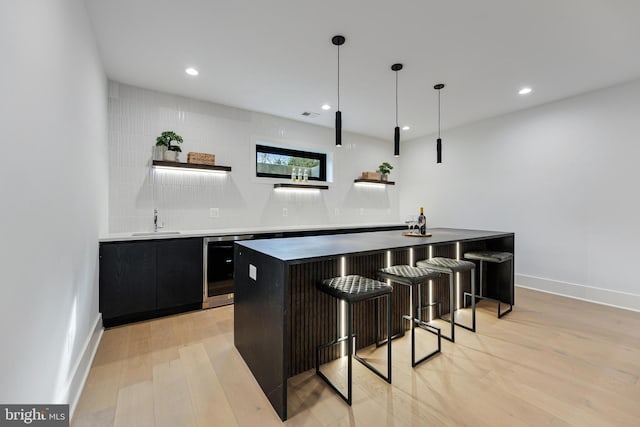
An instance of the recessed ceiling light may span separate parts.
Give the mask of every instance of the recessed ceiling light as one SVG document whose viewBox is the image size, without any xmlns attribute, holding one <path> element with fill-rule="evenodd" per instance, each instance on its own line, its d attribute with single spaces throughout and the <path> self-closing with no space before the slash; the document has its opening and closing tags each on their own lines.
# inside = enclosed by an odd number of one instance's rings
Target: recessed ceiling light
<svg viewBox="0 0 640 427">
<path fill-rule="evenodd" d="M 404 131 L 410 130 L 410 126 L 403 126 L 402 129 Z"/>
<path fill-rule="evenodd" d="M 529 87 L 523 87 L 518 93 L 521 95 L 526 95 L 532 92 L 532 89 Z"/>
<path fill-rule="evenodd" d="M 188 75 L 192 76 L 196 76 L 200 73 L 195 68 L 189 67 L 190 68 L 186 68 L 185 71 Z"/>
<path fill-rule="evenodd" d="M 330 110 L 331 108 L 332 107 L 328 104 L 324 104 L 321 106 L 322 110 Z"/>
</svg>

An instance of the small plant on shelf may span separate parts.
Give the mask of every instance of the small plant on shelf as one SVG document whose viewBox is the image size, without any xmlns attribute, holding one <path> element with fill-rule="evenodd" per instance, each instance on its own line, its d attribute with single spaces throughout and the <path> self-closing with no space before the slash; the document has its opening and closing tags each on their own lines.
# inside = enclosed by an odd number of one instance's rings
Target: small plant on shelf
<svg viewBox="0 0 640 427">
<path fill-rule="evenodd" d="M 181 144 L 183 142 L 183 138 L 172 131 L 164 131 L 161 135 L 157 137 L 156 142 L 156 146 L 162 146 L 167 148 L 163 155 L 164 160 L 173 161 L 177 161 L 177 153 L 182 152 L 181 147 L 177 144 Z M 174 140 L 176 144 L 173 144 Z"/>
<path fill-rule="evenodd" d="M 393 168 L 393 166 L 387 162 L 383 162 L 378 168 L 378 172 L 379 172 L 381 176 L 381 180 L 387 180 L 388 175 L 391 171 Z"/>
</svg>

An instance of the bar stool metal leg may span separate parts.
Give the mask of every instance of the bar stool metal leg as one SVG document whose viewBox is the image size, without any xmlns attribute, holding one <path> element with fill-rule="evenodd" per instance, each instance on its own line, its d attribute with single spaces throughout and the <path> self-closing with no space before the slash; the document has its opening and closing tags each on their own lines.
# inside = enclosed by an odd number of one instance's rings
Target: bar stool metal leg
<svg viewBox="0 0 640 427">
<path fill-rule="evenodd" d="M 411 367 L 414 368 L 421 363 L 442 351 L 442 335 L 439 328 L 414 317 L 409 320 L 411 320 Z M 416 361 L 416 325 L 428 332 L 430 332 L 438 337 L 438 349 L 433 351 Z M 411 298 L 414 298 L 416 291 L 412 288 L 417 287 L 418 296 L 420 293 L 420 288 L 424 283 L 419 283 L 411 287 Z M 415 299 L 414 301 L 414 307 L 415 305 Z"/>
<path fill-rule="evenodd" d="M 437 317 L 442 320 L 450 323 L 450 329 L 449 336 L 441 335 L 441 337 L 451 342 L 455 342 L 455 324 L 453 315 L 455 306 L 454 301 L 455 301 L 454 296 L 454 285 L 453 276 L 449 273 L 449 286 L 450 290 L 449 295 L 450 303 L 449 318 L 442 315 L 442 304 L 439 300 L 438 302 L 433 304 L 437 304 Z"/>
<path fill-rule="evenodd" d="M 391 340 L 388 340 L 389 344 L 387 350 L 387 383 L 391 384 L 392 373 L 391 364 L 392 359 L 391 346 Z M 391 334 L 391 328 L 392 306 L 391 295 L 387 295 L 387 332 L 389 337 Z"/>
<path fill-rule="evenodd" d="M 450 306 L 449 317 L 448 319 L 444 317 L 439 312 L 439 317 L 443 320 L 450 322 L 450 336 L 448 337 L 442 334 L 442 338 L 455 343 L 455 318 L 454 320 L 455 304 L 454 277 L 454 273 L 447 273 L 449 276 L 450 298 Z"/>
<path fill-rule="evenodd" d="M 416 316 L 421 322 L 422 318 L 422 309 L 421 311 L 422 305 L 422 304 L 421 283 L 417 285 L 418 289 L 417 288 L 418 296 L 418 302 L 417 307 L 413 307 L 413 299 L 412 299 L 411 303 L 411 307 L 415 310 L 415 313 L 412 313 L 412 316 Z M 412 293 L 411 298 L 414 298 Z"/>
<path fill-rule="evenodd" d="M 410 320 L 411 322 L 411 359 L 412 367 L 416 366 L 424 361 L 441 352 L 441 339 L 442 337 L 440 328 L 436 327 L 425 322 L 418 318 L 412 316 Z M 416 325 L 422 329 L 434 334 L 437 336 L 437 344 L 438 342 L 437 350 L 435 350 L 418 360 L 416 360 L 415 337 L 415 331 Z M 411 306 L 413 307 L 414 290 L 412 285 L 411 294 Z M 420 295 L 420 289 L 422 282 L 414 286 L 417 287 L 417 291 Z"/>
<path fill-rule="evenodd" d="M 387 353 L 387 376 L 383 374 L 368 362 L 357 355 L 355 340 L 355 335 L 353 332 L 353 311 L 351 302 L 347 302 L 346 318 L 347 324 L 347 335 L 321 345 L 316 348 L 316 374 L 319 376 L 350 405 L 352 404 L 352 372 L 353 368 L 352 361 L 353 357 L 377 375 L 389 383 L 391 383 L 392 364 L 391 339 L 386 339 Z M 320 350 L 340 343 L 347 340 L 347 393 L 346 395 L 335 386 L 320 370 Z M 385 295 L 387 306 L 387 334 L 391 335 L 391 314 L 392 308 L 391 295 Z M 337 311 L 337 321 L 339 321 L 339 316 L 340 310 Z"/>
<path fill-rule="evenodd" d="M 415 365 L 415 313 L 413 312 L 414 302 L 414 294 L 416 290 L 413 290 L 415 286 L 411 286 L 410 291 L 410 306 L 412 310 L 411 317 L 410 322 L 411 320 L 411 359 L 412 367 L 416 366 Z M 418 291 L 419 293 L 420 284 L 417 284 Z"/>
<path fill-rule="evenodd" d="M 376 301 L 384 296 L 387 304 L 387 335 L 391 336 L 391 326 L 392 306 L 391 297 L 393 288 L 389 285 L 382 282 L 357 275 L 348 275 L 324 280 L 316 285 L 319 290 L 328 294 L 340 301 L 346 302 L 346 320 L 346 324 L 347 328 L 346 336 L 340 337 L 340 327 L 338 326 L 337 338 L 330 342 L 322 344 L 316 347 L 316 374 L 324 381 L 344 400 L 350 405 L 352 404 L 353 360 L 354 357 L 366 367 L 391 384 L 391 344 L 392 340 L 387 338 L 387 376 L 384 375 L 365 360 L 357 356 L 355 336 L 353 328 L 353 304 L 357 302 L 368 302 L 372 299 Z M 347 340 L 347 395 L 341 391 L 320 371 L 320 356 L 321 350 Z M 340 324 L 340 311 L 339 304 L 336 315 L 336 323 Z"/>
<path fill-rule="evenodd" d="M 354 349 L 354 340 L 352 326 L 352 304 L 347 302 L 347 319 L 348 341 L 347 347 L 348 369 L 348 397 L 347 402 L 350 406 L 352 403 L 352 356 Z"/>
<path fill-rule="evenodd" d="M 479 293 L 476 294 L 472 291 L 471 293 L 465 292 L 463 296 L 463 303 L 466 308 L 467 296 L 471 298 L 474 305 L 474 299 L 481 299 L 496 302 L 497 304 L 497 315 L 499 319 L 512 311 L 512 306 L 511 302 L 513 299 L 513 257 L 510 260 L 510 295 L 509 308 L 503 312 L 501 310 L 502 302 L 501 300 L 492 298 L 484 295 L 483 288 L 483 281 L 485 262 L 483 259 L 478 260 L 479 264 Z M 472 281 L 475 276 L 475 274 L 473 274 Z M 475 315 L 474 317 L 474 323 L 475 321 Z"/>
<path fill-rule="evenodd" d="M 357 355 L 357 351 L 354 350 L 353 357 L 381 378 L 391 384 L 391 343 L 392 339 L 386 339 L 387 353 L 387 376 L 383 375 L 379 370 L 374 367 L 368 362 Z M 391 295 L 386 295 L 387 311 L 387 336 L 390 337 L 391 333 L 391 306 L 392 304 L 391 299 Z"/>
<path fill-rule="evenodd" d="M 338 304 L 338 309 L 336 313 L 336 321 L 338 325 L 338 338 L 330 342 L 321 345 L 316 348 L 316 374 L 322 378 L 338 395 L 350 405 L 352 401 L 352 360 L 351 355 L 353 351 L 353 343 L 354 339 L 353 335 L 352 326 L 351 303 L 347 303 L 347 327 L 346 336 L 340 337 L 339 325 L 340 323 L 341 312 L 339 308 L 341 300 L 337 300 Z M 346 395 L 335 386 L 320 370 L 320 351 L 325 348 L 344 342 L 347 341 L 348 373 L 347 393 Z"/>
<path fill-rule="evenodd" d="M 410 309 L 408 313 L 401 316 L 402 321 L 406 320 L 410 321 L 411 363 L 413 367 L 441 351 L 441 329 L 422 320 L 422 311 L 426 309 L 422 304 L 422 286 L 429 283 L 429 280 L 440 276 L 440 272 L 435 272 L 427 269 L 405 265 L 397 265 L 384 268 L 378 271 L 379 278 L 383 279 L 402 286 L 409 287 L 409 297 Z M 437 336 L 438 342 L 438 348 L 420 359 L 416 361 L 416 328 L 420 328 Z M 403 333 L 392 336 L 391 339 L 404 334 L 404 323 L 403 325 Z M 433 306 L 430 303 L 428 307 Z"/>
<path fill-rule="evenodd" d="M 477 331 L 476 330 L 476 319 L 475 306 L 476 306 L 475 302 L 476 298 L 475 285 L 475 268 L 470 270 L 471 293 L 470 294 L 471 299 L 472 307 L 472 323 L 471 327 L 468 326 L 461 323 L 456 322 L 456 325 L 473 332 Z M 469 293 L 464 292 L 463 295 L 463 307 L 467 308 L 466 307 L 466 297 Z"/>
<path fill-rule="evenodd" d="M 510 261 L 510 294 L 509 307 L 505 312 L 501 313 L 500 308 L 500 300 L 498 303 L 498 318 L 500 318 L 507 314 L 511 312 L 513 307 L 511 301 L 513 301 L 514 278 L 514 261 L 513 256 Z"/>
<path fill-rule="evenodd" d="M 476 330 L 476 314 L 475 283 L 475 269 L 472 269 L 470 275 L 471 273 L 471 290 L 473 294 L 472 299 L 472 331 L 475 332 Z"/>
<path fill-rule="evenodd" d="M 380 339 L 379 332 L 379 306 L 378 299 L 376 297 L 374 311 L 375 309 L 374 320 L 375 324 L 374 325 L 374 336 L 376 340 L 376 347 L 380 347 L 386 344 L 388 338 L 390 335 L 392 340 L 405 335 L 404 324 L 400 326 L 402 326 L 400 332 L 399 332 L 391 336 L 389 332 L 386 339 Z"/>
</svg>

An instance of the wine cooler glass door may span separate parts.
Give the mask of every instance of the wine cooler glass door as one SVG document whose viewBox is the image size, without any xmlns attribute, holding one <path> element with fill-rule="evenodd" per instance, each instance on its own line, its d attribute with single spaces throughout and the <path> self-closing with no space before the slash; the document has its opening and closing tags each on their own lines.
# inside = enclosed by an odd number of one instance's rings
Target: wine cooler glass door
<svg viewBox="0 0 640 427">
<path fill-rule="evenodd" d="M 203 308 L 209 308 L 233 303 L 234 281 L 233 277 L 234 271 L 234 241 L 252 239 L 253 235 L 243 235 L 241 236 L 229 236 L 209 237 L 204 239 L 203 245 L 204 247 Z"/>
</svg>

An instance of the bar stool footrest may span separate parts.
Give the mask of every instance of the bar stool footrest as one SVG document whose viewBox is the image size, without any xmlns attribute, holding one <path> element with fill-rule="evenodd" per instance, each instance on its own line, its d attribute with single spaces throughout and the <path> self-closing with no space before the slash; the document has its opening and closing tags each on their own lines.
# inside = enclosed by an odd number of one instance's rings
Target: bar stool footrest
<svg viewBox="0 0 640 427">
<path fill-rule="evenodd" d="M 386 338 L 381 340 L 376 340 L 376 344 L 375 342 L 376 348 L 378 348 L 383 346 L 387 344 L 388 339 Z M 405 332 L 403 328 L 402 332 L 400 332 L 391 336 L 391 339 L 394 340 L 401 337 L 405 336 Z"/>
<path fill-rule="evenodd" d="M 329 342 L 319 345 L 316 350 L 316 374 L 320 376 L 328 385 L 342 397 L 344 401 L 350 404 L 348 397 L 333 384 L 320 370 L 320 350 L 335 345 L 339 344 L 349 339 L 348 335 Z M 391 383 L 390 375 L 385 375 L 378 370 L 364 359 L 357 355 L 356 346 L 356 335 L 353 335 L 353 358 L 357 360 L 374 373 L 387 382 Z M 350 354 L 345 356 L 350 357 Z M 388 362 L 388 369 L 390 365 Z"/>
<path fill-rule="evenodd" d="M 497 313 L 499 319 L 512 311 L 512 304 L 503 303 L 502 301 L 494 298 L 479 295 L 475 295 L 476 300 L 480 299 L 481 300 L 485 300 L 497 303 Z M 463 300 L 463 304 L 466 309 L 466 298 L 471 296 L 471 292 L 464 292 Z M 510 307 L 503 312 L 501 312 L 501 304 L 506 304 Z"/>
<path fill-rule="evenodd" d="M 437 305 L 438 309 L 436 314 L 438 319 L 439 319 L 448 323 L 451 323 L 451 318 L 448 318 L 442 315 L 442 304 L 440 301 L 436 301 L 431 304 Z M 450 336 L 445 335 L 441 335 L 442 338 L 450 342 L 455 343 L 455 339 L 454 339 Z"/>
<path fill-rule="evenodd" d="M 418 319 L 414 319 L 415 325 L 424 330 L 433 334 L 437 336 L 437 342 L 438 344 L 437 349 L 429 353 L 425 356 L 417 360 L 412 363 L 412 368 L 441 352 L 441 342 L 442 336 L 440 328 Z M 415 349 L 412 349 L 413 353 L 411 357 L 415 359 Z"/>
<path fill-rule="evenodd" d="M 349 336 L 345 336 L 334 340 L 320 345 L 316 349 L 316 374 L 338 394 L 344 401 L 350 405 L 351 403 L 347 395 L 346 395 L 324 375 L 320 369 L 320 351 L 325 348 L 333 346 L 341 343 L 349 339 Z M 355 336 L 353 336 L 354 342 L 355 346 Z M 347 355 L 347 357 L 351 357 L 351 355 Z"/>
<path fill-rule="evenodd" d="M 353 357 L 370 370 L 388 383 L 391 384 L 391 380 L 389 376 L 383 374 L 369 363 L 365 360 L 358 356 L 356 352 L 354 352 Z"/>
</svg>

